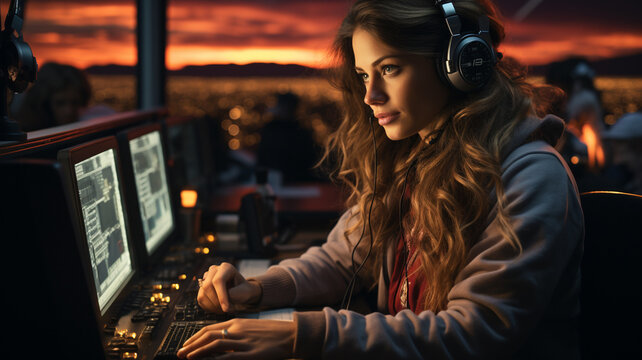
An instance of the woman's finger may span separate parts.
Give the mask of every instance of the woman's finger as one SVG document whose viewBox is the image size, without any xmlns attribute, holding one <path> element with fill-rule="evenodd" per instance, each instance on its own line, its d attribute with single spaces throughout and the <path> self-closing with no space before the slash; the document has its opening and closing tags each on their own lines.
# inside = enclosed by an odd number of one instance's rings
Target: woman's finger
<svg viewBox="0 0 642 360">
<path fill-rule="evenodd" d="M 217 339 L 203 346 L 197 348 L 190 352 L 187 352 L 186 356 L 188 356 L 192 359 L 196 359 L 205 357 L 216 356 L 217 360 L 221 356 L 222 356 L 226 353 L 237 352 L 241 352 L 245 351 L 250 347 L 242 341 L 231 339 Z"/>
<path fill-rule="evenodd" d="M 230 302 L 227 288 L 229 281 L 234 279 L 238 273 L 234 267 L 228 263 L 222 263 L 216 273 L 213 277 L 212 281 L 215 291 L 218 296 L 218 300 L 220 304 L 223 311 L 227 313 L 230 309 Z"/>
<path fill-rule="evenodd" d="M 193 335 L 193 336 L 184 343 L 178 353 L 179 356 L 185 356 L 196 349 L 207 345 L 207 344 L 220 339 L 231 340 L 236 339 L 229 333 L 228 328 L 231 324 L 231 322 L 223 322 L 204 327 Z"/>
<path fill-rule="evenodd" d="M 219 312 L 221 307 L 220 306 L 219 300 L 213 285 L 212 280 L 215 275 L 218 271 L 218 266 L 213 265 L 205 274 L 202 284 L 197 297 L 197 302 L 198 300 L 200 306 L 207 310 L 214 312 Z"/>
</svg>

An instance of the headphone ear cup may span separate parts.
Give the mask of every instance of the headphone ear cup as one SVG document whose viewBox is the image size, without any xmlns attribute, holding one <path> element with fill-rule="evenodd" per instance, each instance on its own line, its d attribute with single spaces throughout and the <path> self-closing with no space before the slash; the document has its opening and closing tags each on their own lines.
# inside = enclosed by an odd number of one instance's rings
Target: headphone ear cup
<svg viewBox="0 0 642 360">
<path fill-rule="evenodd" d="M 447 51 L 442 54 L 442 58 L 439 62 L 439 69 L 443 80 L 455 90 L 465 93 L 477 90 L 486 85 L 492 76 L 494 66 L 496 61 L 494 53 L 485 40 L 475 35 L 468 35 L 458 40 L 456 44 L 452 44 L 455 48 L 450 56 L 450 62 L 451 70 L 449 73 L 446 65 L 449 55 Z"/>
<path fill-rule="evenodd" d="M 492 75 L 492 69 L 495 63 L 495 59 L 492 50 L 484 40 L 477 36 L 473 35 L 465 38 L 460 44 L 456 57 L 457 61 L 456 68 L 458 75 L 465 83 L 470 85 L 473 89 L 478 89 L 484 86 L 490 79 Z"/>
<path fill-rule="evenodd" d="M 12 36 L 10 41 L 6 49 L 3 49 L 4 64 L 13 64 L 7 70 L 7 85 L 10 90 L 16 93 L 23 93 L 27 88 L 29 83 L 34 82 L 36 78 L 37 68 L 37 63 L 31 49 L 28 44 Z"/>
</svg>

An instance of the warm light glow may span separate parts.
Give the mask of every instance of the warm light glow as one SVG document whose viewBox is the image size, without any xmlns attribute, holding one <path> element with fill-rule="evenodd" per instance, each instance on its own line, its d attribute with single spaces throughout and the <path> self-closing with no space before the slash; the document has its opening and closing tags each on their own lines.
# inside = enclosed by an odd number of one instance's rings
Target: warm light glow
<svg viewBox="0 0 642 360">
<path fill-rule="evenodd" d="M 579 157 L 577 156 L 572 156 L 570 160 L 572 164 L 577 165 L 579 162 Z"/>
<path fill-rule="evenodd" d="M 211 243 L 215 241 L 215 237 L 214 235 L 210 233 L 211 234 L 207 234 L 206 239 L 207 241 Z"/>
<path fill-rule="evenodd" d="M 238 125 L 234 124 L 228 128 L 228 133 L 232 136 L 236 136 L 240 133 L 240 129 Z"/>
<path fill-rule="evenodd" d="M 181 280 L 185 280 L 187 278 L 186 274 L 182 274 L 180 275 L 179 275 L 178 279 Z"/>
<path fill-rule="evenodd" d="M 229 110 L 229 117 L 234 120 L 236 120 L 240 118 L 242 116 L 243 108 L 238 106 L 236 106 Z"/>
<path fill-rule="evenodd" d="M 203 45 L 169 45 L 167 52 L 167 68 L 173 70 L 179 69 L 187 65 L 196 65 L 219 64 L 233 63 L 241 65 L 260 62 L 265 63 L 290 64 L 298 64 L 318 68 L 326 67 L 328 65 L 327 52 L 327 48 L 319 49 L 305 49 L 293 47 L 283 47 L 271 48 L 265 47 L 259 48 L 255 47 L 245 48 L 232 48 L 209 46 L 205 44 Z"/>
<path fill-rule="evenodd" d="M 230 139 L 230 141 L 228 143 L 229 148 L 232 150 L 238 150 L 240 147 L 240 142 L 239 140 L 234 138 L 235 139 Z"/>
<path fill-rule="evenodd" d="M 596 133 L 592 126 L 586 124 L 582 126 L 582 132 L 580 138 L 582 142 L 586 144 L 587 148 L 588 156 L 588 163 L 589 167 L 593 169 L 603 166 L 605 160 L 604 151 Z"/>
<path fill-rule="evenodd" d="M 157 290 L 162 290 L 163 286 L 161 284 L 157 284 L 152 287 Z"/>
<path fill-rule="evenodd" d="M 137 359 L 137 353 L 135 352 L 132 353 L 128 352 L 124 352 L 122 356 L 122 359 Z"/>
<path fill-rule="evenodd" d="M 175 283 L 173 284 L 172 285 L 172 289 L 177 290 L 179 290 L 180 287 L 179 284 Z"/>
<path fill-rule="evenodd" d="M 193 190 L 182 190 L 181 193 L 181 205 L 185 208 L 192 208 L 196 206 L 198 196 L 197 191 Z"/>
<path fill-rule="evenodd" d="M 208 247 L 204 247 L 202 250 L 203 255 L 204 254 L 208 254 L 210 253 L 210 249 Z"/>
</svg>

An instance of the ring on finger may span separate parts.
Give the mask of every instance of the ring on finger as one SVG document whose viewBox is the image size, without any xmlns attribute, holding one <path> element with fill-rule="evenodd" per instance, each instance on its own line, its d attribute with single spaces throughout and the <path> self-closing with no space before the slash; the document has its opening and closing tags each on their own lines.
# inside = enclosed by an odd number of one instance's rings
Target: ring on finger
<svg viewBox="0 0 642 360">
<path fill-rule="evenodd" d="M 229 335 L 228 329 L 222 329 L 221 332 L 222 339 L 226 339 Z"/>
</svg>

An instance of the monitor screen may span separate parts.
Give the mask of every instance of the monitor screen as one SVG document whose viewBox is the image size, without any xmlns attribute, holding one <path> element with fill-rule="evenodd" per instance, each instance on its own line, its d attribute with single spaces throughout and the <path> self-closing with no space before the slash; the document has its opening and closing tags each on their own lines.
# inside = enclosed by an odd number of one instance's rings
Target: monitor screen
<svg viewBox="0 0 642 360">
<path fill-rule="evenodd" d="M 163 241 L 170 235 L 174 228 L 173 216 L 170 201 L 169 187 L 166 175 L 165 162 L 161 140 L 160 131 L 154 131 L 130 140 L 129 144 L 138 201 L 146 248 L 149 254 L 153 253 Z"/>
<path fill-rule="evenodd" d="M 75 179 L 78 191 L 86 238 L 99 307 L 102 315 L 114 298 L 126 284 L 134 270 L 128 244 L 127 233 L 116 163 L 115 149 L 109 149 L 74 164 Z"/>
</svg>

